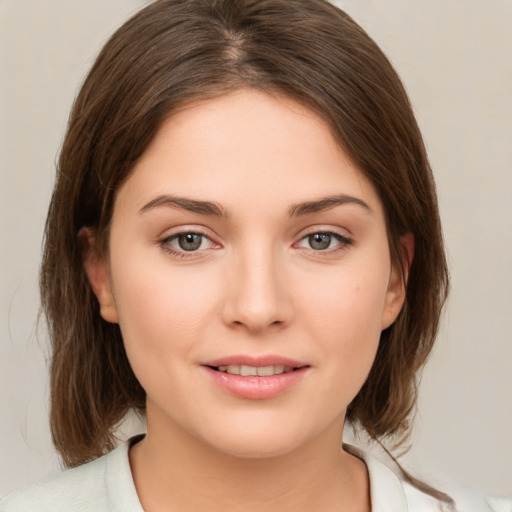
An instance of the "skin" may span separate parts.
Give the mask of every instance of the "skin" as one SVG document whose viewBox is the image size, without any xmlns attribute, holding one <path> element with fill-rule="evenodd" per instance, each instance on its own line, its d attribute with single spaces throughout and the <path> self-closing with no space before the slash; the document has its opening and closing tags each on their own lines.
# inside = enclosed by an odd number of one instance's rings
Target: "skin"
<svg viewBox="0 0 512 512">
<path fill-rule="evenodd" d="M 138 494 L 145 510 L 219 510 L 370 511 L 368 476 L 364 463 L 340 449 L 346 409 L 364 383 L 374 359 L 381 331 L 394 321 L 404 301 L 404 287 L 399 270 L 391 264 L 383 208 L 372 185 L 353 164 L 334 139 L 328 125 L 314 113 L 290 99 L 252 90 L 241 90 L 215 99 L 194 103 L 166 120 L 130 175 L 117 192 L 111 228 L 108 259 L 95 249 L 94 232 L 86 228 L 80 234 L 90 242 L 83 261 L 104 320 L 120 324 L 130 364 L 147 394 L 147 436 L 130 450 L 130 461 Z M 278 396 L 258 401 L 231 395 L 209 378 L 202 364 L 209 360 L 234 355 L 285 356 L 309 365 L 302 379 Z M 216 202 L 231 214 L 227 219 L 164 205 L 146 207 L 156 198 L 166 194 Z M 364 203 L 351 202 L 297 217 L 289 217 L 289 205 L 317 199 L 342 193 Z M 173 235 L 184 230 L 207 234 L 198 250 L 186 252 Z M 327 250 L 311 244 L 310 233 L 334 232 L 350 240 L 349 244 L 331 237 Z M 190 256 L 183 259 L 169 250 Z"/>
</svg>

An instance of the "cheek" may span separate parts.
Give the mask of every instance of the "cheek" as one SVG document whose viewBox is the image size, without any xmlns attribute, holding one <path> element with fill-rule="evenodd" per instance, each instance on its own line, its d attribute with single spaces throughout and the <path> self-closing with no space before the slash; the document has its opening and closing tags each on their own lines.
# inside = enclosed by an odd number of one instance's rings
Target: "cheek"
<svg viewBox="0 0 512 512">
<path fill-rule="evenodd" d="M 302 281 L 304 285 L 301 295 L 303 313 L 310 311 L 317 320 L 318 325 L 337 332 L 349 338 L 364 336 L 363 332 L 375 332 L 380 333 L 381 318 L 386 302 L 387 285 L 389 276 L 386 270 L 378 272 L 361 265 L 348 265 L 329 273 L 324 280 L 319 280 L 317 276 L 313 276 L 307 281 Z"/>
<path fill-rule="evenodd" d="M 342 271 L 331 274 L 328 286 L 318 287 L 311 281 L 301 294 L 302 300 L 300 307 L 303 328 L 307 330 L 310 338 L 315 340 L 322 349 L 321 353 L 330 369 L 334 381 L 350 388 L 346 392 L 355 394 L 363 383 L 373 363 L 380 339 L 382 313 L 385 307 L 388 276 L 386 270 L 379 273 L 367 271 L 359 266 L 357 268 L 348 266 Z"/>
<path fill-rule="evenodd" d="M 162 272 L 156 265 L 141 272 L 120 267 L 117 275 L 125 277 L 117 280 L 114 295 L 118 297 L 117 305 L 119 316 L 119 322 L 128 359 L 137 378 L 148 395 L 158 402 L 168 401 L 168 407 L 186 407 L 184 400 L 191 392 L 188 373 L 197 358 L 195 351 L 199 340 L 205 339 L 213 322 L 212 297 L 215 296 L 211 282 L 203 279 L 192 279 L 185 273 Z"/>
<path fill-rule="evenodd" d="M 129 261 L 118 262 L 113 280 L 115 284 L 114 291 L 120 326 L 128 355 L 143 352 L 144 360 L 172 360 L 173 354 L 187 352 L 191 347 L 194 340 L 200 339 L 208 326 L 214 313 L 214 298 L 217 294 L 215 282 L 196 271 L 192 271 L 192 267 L 177 270 L 161 264 L 148 264 L 147 261 L 138 265 L 136 255 L 132 255 Z"/>
</svg>

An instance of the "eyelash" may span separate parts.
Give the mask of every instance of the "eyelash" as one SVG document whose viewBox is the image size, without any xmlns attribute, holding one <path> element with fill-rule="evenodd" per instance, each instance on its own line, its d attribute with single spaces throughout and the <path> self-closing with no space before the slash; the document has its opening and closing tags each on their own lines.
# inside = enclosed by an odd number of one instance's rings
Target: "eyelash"
<svg viewBox="0 0 512 512">
<path fill-rule="evenodd" d="M 180 259 L 184 259 L 197 258 L 201 251 L 179 251 L 172 249 L 170 242 L 179 238 L 181 235 L 192 234 L 198 235 L 212 242 L 211 238 L 205 233 L 199 230 L 185 230 L 173 234 L 163 239 L 159 242 L 163 250 Z M 311 231 L 303 236 L 299 241 L 302 241 L 313 235 L 327 235 L 332 237 L 339 242 L 338 247 L 331 249 L 317 250 L 311 249 L 316 255 L 323 256 L 330 256 L 354 244 L 353 239 L 334 231 Z"/>
</svg>

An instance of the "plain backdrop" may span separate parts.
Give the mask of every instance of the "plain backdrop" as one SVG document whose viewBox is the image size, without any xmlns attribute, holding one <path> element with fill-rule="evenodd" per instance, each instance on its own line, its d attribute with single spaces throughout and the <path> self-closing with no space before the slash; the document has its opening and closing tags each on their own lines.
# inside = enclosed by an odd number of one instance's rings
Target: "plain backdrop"
<svg viewBox="0 0 512 512">
<path fill-rule="evenodd" d="M 439 189 L 440 206 L 452 275 L 453 289 L 436 348 L 424 372 L 412 448 L 405 463 L 415 474 L 435 483 L 449 477 L 469 486 L 497 494 L 512 495 L 512 97 L 512 0 L 344 0 L 336 3 L 353 16 L 383 48 L 404 80 L 424 134 Z M 135 0 L 0 0 L 0 449 L 0 495 L 59 470 L 58 460 L 51 446 L 48 424 L 47 341 L 44 329 L 36 329 L 38 306 L 37 280 L 43 226 L 54 177 L 55 162 L 74 95 L 97 52 L 116 27 L 146 2 Z M 141 428 L 134 423 L 126 428 L 128 433 Z"/>
</svg>

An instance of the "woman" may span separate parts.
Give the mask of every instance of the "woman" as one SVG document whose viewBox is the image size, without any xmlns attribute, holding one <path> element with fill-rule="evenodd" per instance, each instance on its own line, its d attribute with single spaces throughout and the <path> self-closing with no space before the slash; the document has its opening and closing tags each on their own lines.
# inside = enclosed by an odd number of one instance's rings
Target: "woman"
<svg viewBox="0 0 512 512">
<path fill-rule="evenodd" d="M 434 184 L 420 134 L 403 87 L 386 57 L 347 15 L 322 0 L 200 1 L 164 1 L 153 3 L 124 25 L 104 47 L 76 100 L 59 163 L 58 177 L 48 217 L 40 288 L 53 342 L 51 385 L 53 439 L 67 467 L 81 466 L 2 501 L 0 510 L 262 510 L 410 510 L 454 505 L 452 498 L 402 473 L 402 480 L 366 454 L 347 445 L 341 450 L 343 426 L 348 422 L 378 440 L 407 438 L 408 418 L 416 399 L 416 377 L 432 347 L 448 283 Z M 147 417 L 148 432 L 114 450 L 113 430 L 131 408 Z M 484 500 L 474 500 L 474 510 L 486 510 Z"/>
</svg>

